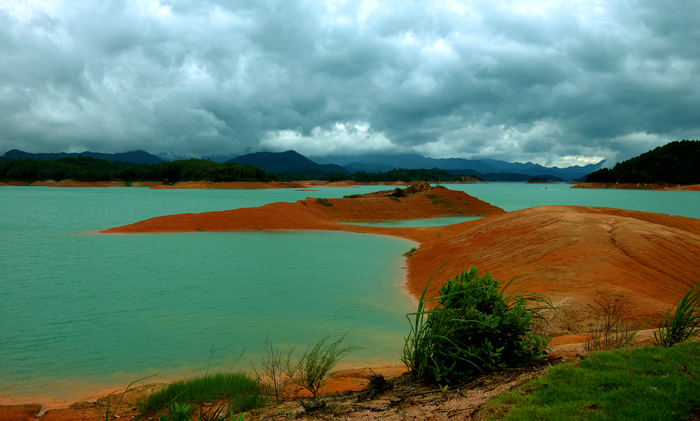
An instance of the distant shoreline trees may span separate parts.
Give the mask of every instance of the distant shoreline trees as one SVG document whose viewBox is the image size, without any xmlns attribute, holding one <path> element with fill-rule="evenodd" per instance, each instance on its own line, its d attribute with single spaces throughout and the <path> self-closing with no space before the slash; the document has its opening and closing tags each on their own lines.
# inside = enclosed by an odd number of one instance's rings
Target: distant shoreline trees
<svg viewBox="0 0 700 421">
<path fill-rule="evenodd" d="M 166 183 L 207 180 L 214 182 L 237 181 L 289 181 L 311 179 L 317 179 L 335 181 L 350 180 L 360 182 L 391 181 L 421 181 L 440 182 L 463 181 L 466 177 L 471 181 L 484 181 L 476 176 L 455 175 L 439 169 L 396 169 L 391 171 L 375 173 L 359 172 L 353 174 L 316 172 L 312 174 L 280 173 L 267 172 L 250 164 L 220 163 L 204 159 L 192 159 L 146 164 L 138 164 L 109 161 L 103 159 L 85 156 L 58 159 L 23 158 L 0 161 L 0 180 L 19 180 L 29 182 L 51 180 L 104 181 L 109 180 L 130 182 L 135 181 L 162 181 Z"/>
<path fill-rule="evenodd" d="M 241 165 L 233 163 L 222 164 L 204 159 L 191 159 L 150 164 L 136 164 L 111 162 L 97 158 L 81 156 L 77 158 L 64 158 L 55 160 L 29 159 L 18 159 L 0 162 L 0 179 L 29 181 L 58 180 L 71 179 L 81 181 L 103 181 L 107 180 L 130 181 L 162 181 L 169 182 L 206 180 L 215 181 L 272 181 L 276 176 L 251 165 Z"/>
</svg>

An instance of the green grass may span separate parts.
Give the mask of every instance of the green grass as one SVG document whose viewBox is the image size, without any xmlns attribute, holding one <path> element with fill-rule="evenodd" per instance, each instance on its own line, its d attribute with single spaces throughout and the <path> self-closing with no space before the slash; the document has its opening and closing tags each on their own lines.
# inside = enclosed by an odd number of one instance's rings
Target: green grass
<svg viewBox="0 0 700 421">
<path fill-rule="evenodd" d="M 667 312 L 666 316 L 655 336 L 656 343 L 665 347 L 669 347 L 694 337 L 697 337 L 700 330 L 700 284 L 696 284 L 671 308 Z"/>
<path fill-rule="evenodd" d="M 327 199 L 323 198 L 316 198 L 316 202 L 324 206 L 331 207 L 333 206 Z"/>
<path fill-rule="evenodd" d="M 675 420 L 688 419 L 694 408 L 700 407 L 700 342 L 685 342 L 671 348 L 651 347 L 597 352 L 580 361 L 558 365 L 548 370 L 543 376 L 489 402 L 481 411 L 486 419 L 571 420 Z"/>
<path fill-rule="evenodd" d="M 430 199 L 436 199 L 437 197 L 437 195 L 430 193 L 426 193 L 425 196 Z"/>
<path fill-rule="evenodd" d="M 190 404 L 212 403 L 221 399 L 229 399 L 233 413 L 237 413 L 263 406 L 268 402 L 258 382 L 242 373 L 218 373 L 193 378 L 185 379 L 172 383 L 148 396 L 144 400 L 141 405 L 141 409 L 145 412 L 156 411 L 169 407 L 174 401 L 181 405 Z"/>
</svg>

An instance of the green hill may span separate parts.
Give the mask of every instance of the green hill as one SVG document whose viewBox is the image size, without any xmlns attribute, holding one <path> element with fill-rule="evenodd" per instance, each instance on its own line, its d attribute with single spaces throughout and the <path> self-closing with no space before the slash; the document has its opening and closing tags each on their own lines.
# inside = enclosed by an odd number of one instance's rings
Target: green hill
<svg viewBox="0 0 700 421">
<path fill-rule="evenodd" d="M 689 185 L 694 184 L 700 184 L 700 140 L 683 140 L 669 143 L 642 154 L 637 157 L 618 163 L 611 169 L 605 168 L 592 172 L 586 176 L 586 182 L 623 183 L 648 183 Z"/>
</svg>

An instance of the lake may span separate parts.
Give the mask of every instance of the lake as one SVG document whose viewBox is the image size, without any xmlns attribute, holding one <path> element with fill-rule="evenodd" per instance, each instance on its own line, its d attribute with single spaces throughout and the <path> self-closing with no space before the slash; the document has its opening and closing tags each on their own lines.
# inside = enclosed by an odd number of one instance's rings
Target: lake
<svg viewBox="0 0 700 421">
<path fill-rule="evenodd" d="M 391 237 L 334 232 L 269 232 L 103 235 L 92 232 L 166 214 L 210 211 L 259 206 L 278 201 L 295 201 L 310 197 L 337 197 L 386 189 L 380 185 L 355 188 L 321 188 L 317 191 L 279 190 L 152 190 L 144 188 L 82 188 L 0 187 L 0 285 L 0 402 L 36 401 L 39 396 L 46 402 L 76 399 L 106 388 L 125 385 L 143 376 L 158 373 L 148 381 L 172 379 L 213 370 L 248 369 L 257 361 L 266 336 L 285 353 L 294 349 L 299 354 L 325 336 L 350 333 L 345 344 L 362 347 L 342 361 L 347 364 L 398 361 L 409 326 L 405 314 L 413 310 L 415 301 L 402 289 L 405 261 L 402 255 L 416 243 Z M 619 207 L 700 218 L 700 192 L 572 189 L 566 184 L 530 185 L 519 183 L 494 183 L 486 185 L 448 185 L 510 211 L 532 206 L 555 204 Z M 428 221 L 407 221 L 409 226 L 455 223 L 464 218 L 440 218 Z"/>
</svg>

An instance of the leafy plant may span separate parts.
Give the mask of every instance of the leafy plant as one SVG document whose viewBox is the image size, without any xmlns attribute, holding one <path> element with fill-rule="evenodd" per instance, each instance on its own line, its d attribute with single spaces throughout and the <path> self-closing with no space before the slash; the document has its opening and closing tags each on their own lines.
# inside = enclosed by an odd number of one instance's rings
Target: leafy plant
<svg viewBox="0 0 700 421">
<path fill-rule="evenodd" d="M 312 393 L 314 403 L 318 403 L 320 398 L 321 389 L 330 377 L 331 370 L 333 369 L 343 355 L 356 348 L 351 346 L 341 346 L 342 342 L 348 337 L 349 331 L 331 344 L 325 344 L 331 338 L 328 336 L 322 339 L 314 346 L 308 349 L 297 363 L 293 364 L 291 360 L 291 352 L 288 354 L 286 362 L 285 369 L 287 376 L 298 385 L 306 389 Z"/>
<path fill-rule="evenodd" d="M 178 402 L 173 402 L 170 407 L 170 416 L 162 415 L 161 414 L 160 421 L 191 421 L 188 413 L 191 405 L 185 405 L 181 406 L 176 403 Z"/>
<path fill-rule="evenodd" d="M 513 366 L 542 356 L 550 339 L 541 337 L 532 332 L 535 319 L 541 318 L 539 311 L 553 308 L 550 301 L 540 294 L 528 293 L 506 293 L 505 291 L 517 277 L 502 287 L 488 272 L 482 277 L 478 277 L 478 268 L 473 267 L 448 281 L 439 291 L 439 297 L 429 300 L 424 299 L 428 285 L 419 300 L 417 312 L 407 314 L 412 328 L 405 340 L 402 360 L 413 375 L 425 381 L 441 384 L 462 382 L 473 374 L 496 370 L 508 366 Z M 426 310 L 426 303 L 437 301 L 435 308 Z"/>
<path fill-rule="evenodd" d="M 700 284 L 696 284 L 682 297 L 676 303 L 673 307 L 669 308 L 664 319 L 660 325 L 658 330 L 654 335 L 656 343 L 664 347 L 670 347 L 678 343 L 686 341 L 687 339 L 699 336 L 698 331 L 700 328 Z M 674 307 L 676 309 L 672 317 L 671 314 Z"/>
</svg>

